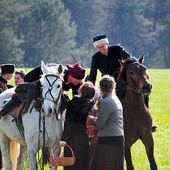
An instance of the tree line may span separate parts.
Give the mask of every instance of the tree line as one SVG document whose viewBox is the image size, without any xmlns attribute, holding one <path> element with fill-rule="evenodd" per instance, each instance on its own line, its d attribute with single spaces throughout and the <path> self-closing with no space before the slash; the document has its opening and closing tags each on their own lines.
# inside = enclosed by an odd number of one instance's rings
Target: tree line
<svg viewBox="0 0 170 170">
<path fill-rule="evenodd" d="M 129 52 L 134 56 L 138 57 L 144 54 L 146 55 L 145 62 L 146 66 L 150 68 L 170 68 L 170 40 L 170 15 L 169 11 L 170 7 L 170 0 L 134 0 L 136 1 L 128 0 L 73 0 L 11 0 L 0 0 L 0 64 L 5 63 L 14 63 L 18 67 L 34 67 L 40 64 L 41 59 L 42 60 L 47 63 L 52 62 L 65 64 L 80 61 L 86 67 L 90 67 L 91 57 L 95 51 L 92 41 L 93 37 L 97 34 L 106 34 L 111 44 L 121 44 Z"/>
</svg>

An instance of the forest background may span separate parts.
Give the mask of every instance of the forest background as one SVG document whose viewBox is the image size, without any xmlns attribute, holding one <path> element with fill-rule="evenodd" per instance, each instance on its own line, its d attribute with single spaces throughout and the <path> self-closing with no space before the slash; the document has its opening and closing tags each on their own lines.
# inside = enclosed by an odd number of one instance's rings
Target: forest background
<svg viewBox="0 0 170 170">
<path fill-rule="evenodd" d="M 111 44 L 118 44 L 124 46 L 125 49 L 133 55 L 137 57 L 146 54 L 145 63 L 148 68 L 170 68 L 170 11 L 170 0 L 125 0 L 127 1 L 121 0 L 0 0 L 0 64 L 7 63 L 14 63 L 18 67 L 34 67 L 40 64 L 40 60 L 47 62 L 52 62 L 65 64 L 80 61 L 84 67 L 90 67 L 91 57 L 95 51 L 92 42 L 93 37 L 97 34 L 106 34 Z"/>
</svg>

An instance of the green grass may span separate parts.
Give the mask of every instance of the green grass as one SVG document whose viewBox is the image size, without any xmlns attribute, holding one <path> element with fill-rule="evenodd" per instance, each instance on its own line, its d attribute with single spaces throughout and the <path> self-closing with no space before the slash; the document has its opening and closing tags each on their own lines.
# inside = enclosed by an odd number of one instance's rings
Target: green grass
<svg viewBox="0 0 170 170">
<path fill-rule="evenodd" d="M 153 121 L 157 126 L 157 131 L 153 133 L 154 139 L 154 153 L 155 157 L 158 167 L 159 170 L 170 170 L 170 145 L 169 147 L 170 139 L 170 69 L 149 69 L 148 72 L 150 77 L 150 81 L 153 86 L 153 90 L 150 96 L 150 109 L 153 120 Z M 148 170 L 150 169 L 149 165 L 145 151 L 144 145 L 139 141 L 137 141 L 132 147 L 132 157 L 134 166 L 136 170 Z M 62 167 L 60 167 L 59 170 L 62 170 Z M 50 169 L 46 168 L 46 170 Z M 26 170 L 28 169 L 27 167 Z"/>
</svg>

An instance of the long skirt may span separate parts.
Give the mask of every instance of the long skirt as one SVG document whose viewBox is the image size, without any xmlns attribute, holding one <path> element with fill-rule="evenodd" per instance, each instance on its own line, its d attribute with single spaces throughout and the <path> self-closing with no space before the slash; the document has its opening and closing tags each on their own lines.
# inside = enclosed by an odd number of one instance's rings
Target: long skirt
<svg viewBox="0 0 170 170">
<path fill-rule="evenodd" d="M 89 167 L 89 170 L 123 170 L 124 168 L 124 146 L 120 147 L 112 145 L 105 144 L 99 143 L 97 143 L 96 149 L 94 155 L 92 159 L 92 161 Z"/>
<path fill-rule="evenodd" d="M 69 146 L 73 149 L 76 159 L 75 164 L 72 166 L 64 167 L 64 170 L 88 170 L 89 158 L 89 143 L 88 139 L 87 134 L 79 135 L 74 134 L 69 137 L 65 139 L 65 140 Z M 69 156 L 71 155 L 70 151 L 71 150 L 66 147 L 64 149 L 64 156 Z"/>
</svg>

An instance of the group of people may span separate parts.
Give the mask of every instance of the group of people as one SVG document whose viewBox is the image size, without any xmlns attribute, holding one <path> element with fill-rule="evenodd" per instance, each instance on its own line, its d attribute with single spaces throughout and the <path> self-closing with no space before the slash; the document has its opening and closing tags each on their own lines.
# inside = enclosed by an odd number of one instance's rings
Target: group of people
<svg viewBox="0 0 170 170">
<path fill-rule="evenodd" d="M 93 40 L 93 44 L 97 51 L 92 57 L 90 73 L 86 78 L 86 82 L 82 82 L 85 76 L 85 68 L 78 62 L 72 65 L 66 65 L 64 73 L 63 91 L 67 91 L 72 88 L 72 99 L 68 101 L 66 108 L 66 114 L 65 118 L 64 131 L 61 139 L 65 141 L 72 147 L 76 157 L 76 163 L 72 166 L 64 167 L 65 170 L 103 170 L 123 170 L 124 160 L 124 140 L 123 117 L 123 109 L 120 101 L 116 94 L 116 84 L 121 70 L 121 66 L 118 60 L 126 59 L 132 56 L 121 46 L 117 45 L 109 45 L 109 41 L 106 35 L 96 35 Z M 87 116 L 91 109 L 96 106 L 97 103 L 97 116 L 89 116 L 90 122 L 93 125 L 98 129 L 97 138 L 98 136 L 97 144 L 93 156 L 89 158 L 89 142 L 86 128 Z M 21 83 L 22 81 L 29 82 L 36 82 L 35 89 L 39 89 L 40 87 L 39 80 L 42 73 L 40 65 L 25 75 L 24 73 L 19 72 L 15 72 L 15 78 L 16 84 L 20 83 L 18 79 L 22 78 Z M 1 74 L 0 81 L 3 80 L 3 87 L 0 83 L 0 88 L 3 91 L 7 89 L 7 82 L 10 78 L 5 81 L 3 67 L 1 65 Z M 96 89 L 95 85 L 98 69 L 101 73 L 101 78 L 99 82 L 99 89 Z M 65 147 L 64 152 L 64 156 L 70 156 L 70 151 Z M 0 110 L 0 115 L 4 115 L 4 109 Z M 14 71 L 14 64 L 13 69 L 10 71 L 11 75 Z M 98 101 L 96 102 L 96 97 L 99 93 Z"/>
</svg>

